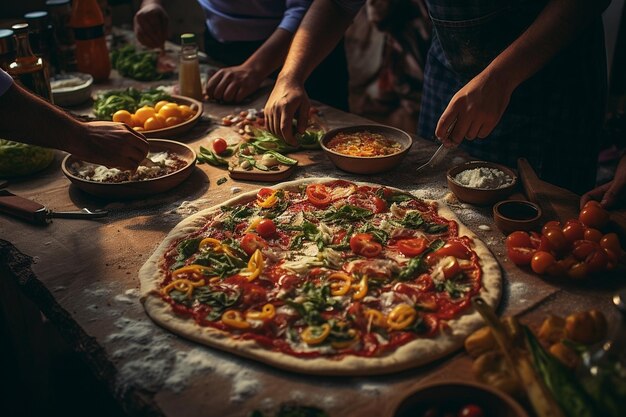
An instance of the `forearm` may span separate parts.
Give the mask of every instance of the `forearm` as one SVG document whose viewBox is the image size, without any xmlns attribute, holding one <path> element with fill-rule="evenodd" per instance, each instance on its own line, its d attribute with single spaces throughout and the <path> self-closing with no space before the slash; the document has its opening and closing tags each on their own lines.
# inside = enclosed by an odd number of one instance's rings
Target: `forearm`
<svg viewBox="0 0 626 417">
<path fill-rule="evenodd" d="M 602 13 L 608 2 L 592 0 L 551 0 L 524 33 L 491 62 L 485 71 L 495 77 L 512 92 L 519 85 L 533 75 L 548 63 L 556 54 L 570 43 L 576 36 L 583 29 Z"/>
<path fill-rule="evenodd" d="M 62 138 L 78 134 L 81 130 L 81 123 L 72 118 L 61 110 L 17 85 L 13 84 L 0 99 L 0 112 L 3 116 L 0 120 L 0 136 L 25 143 L 59 149 L 71 152 L 68 143 Z"/>
<path fill-rule="evenodd" d="M 249 58 L 245 61 L 243 65 L 253 70 L 263 78 L 267 77 L 279 68 L 284 61 L 289 49 L 293 34 L 285 29 L 278 28 L 273 33 Z"/>
<path fill-rule="evenodd" d="M 341 39 L 345 31 L 352 22 L 352 17 L 347 15 L 330 0 L 315 0 L 306 14 L 295 35 L 279 78 L 287 78 L 302 85 L 311 73 L 333 49 Z"/>
</svg>

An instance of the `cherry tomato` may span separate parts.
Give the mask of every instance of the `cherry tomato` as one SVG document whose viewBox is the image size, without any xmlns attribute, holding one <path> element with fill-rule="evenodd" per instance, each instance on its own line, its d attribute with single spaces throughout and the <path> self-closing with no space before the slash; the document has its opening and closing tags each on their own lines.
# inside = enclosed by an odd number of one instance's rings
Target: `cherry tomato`
<svg viewBox="0 0 626 417">
<path fill-rule="evenodd" d="M 459 242 L 448 242 L 441 248 L 437 250 L 432 254 L 433 258 L 437 259 L 441 258 L 445 256 L 452 256 L 458 259 L 470 259 L 472 254 L 471 250 L 461 243 Z"/>
<path fill-rule="evenodd" d="M 564 235 L 563 231 L 559 228 L 553 228 L 548 230 L 543 234 L 547 239 L 551 248 L 557 252 L 562 252 L 567 249 L 569 245 L 567 240 Z"/>
<path fill-rule="evenodd" d="M 587 266 L 590 273 L 600 272 L 606 270 L 609 262 L 609 258 L 604 250 L 600 248 L 600 249 L 593 252 L 585 259 L 585 263 Z"/>
<path fill-rule="evenodd" d="M 256 234 L 252 233 L 247 233 L 242 237 L 240 244 L 241 249 L 245 252 L 250 256 L 258 249 L 262 249 L 268 246 L 267 242 L 262 238 Z"/>
<path fill-rule="evenodd" d="M 563 227 L 562 231 L 565 238 L 570 245 L 575 241 L 584 239 L 584 234 L 585 230 L 583 225 L 579 222 L 569 222 Z"/>
<path fill-rule="evenodd" d="M 272 219 L 262 219 L 258 224 L 255 229 L 260 236 L 264 238 L 268 238 L 276 233 L 276 226 Z"/>
<path fill-rule="evenodd" d="M 213 150 L 216 154 L 220 155 L 226 150 L 228 146 L 226 140 L 222 138 L 217 138 L 213 140 L 212 144 Z"/>
<path fill-rule="evenodd" d="M 372 235 L 368 233 L 359 233 L 352 236 L 349 243 L 351 249 L 355 254 L 367 257 L 375 257 L 382 252 L 382 245 L 374 240 Z"/>
<path fill-rule="evenodd" d="M 584 240 L 592 241 L 593 242 L 600 242 L 603 236 L 602 232 L 596 229 L 591 228 L 587 228 L 584 233 Z"/>
<path fill-rule="evenodd" d="M 542 229 L 542 234 L 544 234 L 545 235 L 548 230 L 555 229 L 561 229 L 561 225 L 560 222 L 554 220 L 546 222 Z"/>
<path fill-rule="evenodd" d="M 592 203 L 588 202 L 583 208 L 579 215 L 579 219 L 582 223 L 588 227 L 592 228 L 601 229 L 608 223 L 609 219 L 609 213 L 596 202 Z"/>
<path fill-rule="evenodd" d="M 397 244 L 398 251 L 400 251 L 403 255 L 407 256 L 412 257 L 416 256 L 424 252 L 428 248 L 428 243 L 426 239 L 422 238 L 411 238 L 409 239 L 403 239 L 398 241 Z"/>
<path fill-rule="evenodd" d="M 619 257 L 621 256 L 622 250 L 618 237 L 616 233 L 609 233 L 604 235 L 600 242 L 600 246 L 604 249 L 608 249 Z"/>
<path fill-rule="evenodd" d="M 309 201 L 314 205 L 319 207 L 323 207 L 328 205 L 332 200 L 331 194 L 326 187 L 322 184 L 311 184 L 306 187 L 306 194 Z"/>
<path fill-rule="evenodd" d="M 517 247 L 531 247 L 531 239 L 529 234 L 523 231 L 515 231 L 508 235 L 506 241 L 506 248 Z"/>
<path fill-rule="evenodd" d="M 521 266 L 524 265 L 528 265 L 531 261 L 533 256 L 537 249 L 535 248 L 540 245 L 541 239 L 536 235 L 532 236 L 523 231 L 517 231 L 512 233 L 507 237 L 506 242 L 507 254 L 510 260 L 517 265 Z"/>
<path fill-rule="evenodd" d="M 554 256 L 549 252 L 541 251 L 537 251 L 533 256 L 531 262 L 531 267 L 534 272 L 541 275 L 545 273 L 549 268 L 555 264 L 556 260 Z"/>
<path fill-rule="evenodd" d="M 456 258 L 452 256 L 447 256 L 442 259 L 442 271 L 446 280 L 454 277 L 463 272 Z"/>
<path fill-rule="evenodd" d="M 586 278 L 589 273 L 588 265 L 583 262 L 579 262 L 574 264 L 567 270 L 567 275 L 569 278 L 576 279 L 582 279 Z"/>
<path fill-rule="evenodd" d="M 482 408 L 477 405 L 473 404 L 468 404 L 463 407 L 462 407 L 458 413 L 457 417 L 482 417 L 484 416 L 484 412 Z"/>
</svg>

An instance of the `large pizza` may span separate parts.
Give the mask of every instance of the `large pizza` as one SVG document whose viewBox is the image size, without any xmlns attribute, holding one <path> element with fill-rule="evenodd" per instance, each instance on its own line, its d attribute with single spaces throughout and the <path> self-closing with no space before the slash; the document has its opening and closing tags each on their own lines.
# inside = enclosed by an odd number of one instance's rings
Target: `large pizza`
<svg viewBox="0 0 626 417">
<path fill-rule="evenodd" d="M 198 342 L 285 369 L 311 374 L 348 375 L 387 373 L 425 364 L 458 349 L 467 335 L 481 325 L 481 318 L 471 305 L 470 298 L 479 295 L 494 307 L 498 302 L 501 290 L 501 273 L 496 261 L 485 245 L 442 204 L 422 200 L 401 190 L 377 185 L 325 178 L 315 178 L 289 182 L 241 195 L 215 207 L 199 212 L 184 220 L 171 231 L 140 271 L 142 298 L 146 311 L 154 321 L 173 332 Z"/>
</svg>

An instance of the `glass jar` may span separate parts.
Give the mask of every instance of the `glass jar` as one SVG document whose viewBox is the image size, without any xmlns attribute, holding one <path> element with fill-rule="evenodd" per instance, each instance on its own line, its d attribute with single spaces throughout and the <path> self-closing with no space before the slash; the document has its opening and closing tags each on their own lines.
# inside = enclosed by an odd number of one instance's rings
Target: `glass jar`
<svg viewBox="0 0 626 417">
<path fill-rule="evenodd" d="M 16 83 L 47 100 L 52 103 L 52 97 L 49 78 L 45 62 L 42 58 L 35 55 L 32 51 L 29 41 L 29 26 L 26 22 L 11 26 L 14 33 L 16 52 L 14 61 L 10 63 L 7 72 L 12 76 Z"/>
<path fill-rule="evenodd" d="M 191 33 L 181 34 L 181 46 L 179 68 L 179 89 L 181 95 L 193 98 L 198 100 L 202 100 L 202 90 L 200 76 L 198 53 L 198 47 L 195 39 L 195 35 Z"/>
</svg>

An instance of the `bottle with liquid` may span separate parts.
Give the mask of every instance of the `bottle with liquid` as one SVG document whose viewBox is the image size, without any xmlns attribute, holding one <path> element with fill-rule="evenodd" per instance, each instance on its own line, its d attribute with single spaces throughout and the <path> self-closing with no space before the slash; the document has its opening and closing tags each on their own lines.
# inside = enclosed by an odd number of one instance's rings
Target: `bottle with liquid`
<svg viewBox="0 0 626 417">
<path fill-rule="evenodd" d="M 15 57 L 15 51 L 14 34 L 12 30 L 8 29 L 0 29 L 0 68 L 7 71 L 10 64 L 14 61 Z"/>
<path fill-rule="evenodd" d="M 56 60 L 56 54 L 54 54 L 54 39 L 51 25 L 49 22 L 49 16 L 47 11 L 35 11 L 24 14 L 24 18 L 29 25 L 29 39 L 32 50 L 34 54 L 43 58 L 50 76 L 53 76 L 56 72 L 57 65 Z"/>
<path fill-rule="evenodd" d="M 70 0 L 47 0 L 46 5 L 52 25 L 55 48 L 55 54 L 57 57 L 59 72 L 70 72 L 77 71 L 75 55 L 75 44 L 73 32 L 69 25 L 72 11 Z"/>
<path fill-rule="evenodd" d="M 29 26 L 26 22 L 11 26 L 15 37 L 16 52 L 14 61 L 10 63 L 7 72 L 12 76 L 16 83 L 47 100 L 52 103 L 52 97 L 50 83 L 44 60 L 33 53 L 29 42 Z"/>
<path fill-rule="evenodd" d="M 198 55 L 198 48 L 196 42 L 195 35 L 191 33 L 181 34 L 181 46 L 179 70 L 179 89 L 181 95 L 193 98 L 198 100 L 202 100 L 202 88 L 200 78 L 200 73 Z"/>
<path fill-rule="evenodd" d="M 72 9 L 72 13 L 69 26 L 73 28 L 76 47 L 75 53 L 78 70 L 81 72 L 91 74 L 96 82 L 105 80 L 109 78 L 111 67 L 108 48 L 106 42 L 104 30 L 104 18 L 99 6 L 97 0 L 73 0 Z"/>
</svg>

